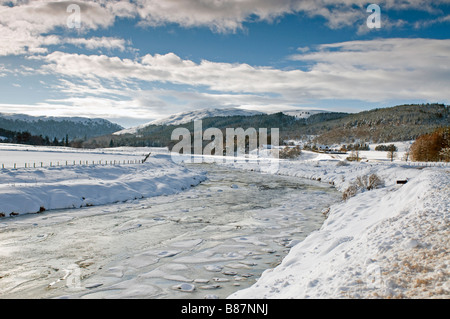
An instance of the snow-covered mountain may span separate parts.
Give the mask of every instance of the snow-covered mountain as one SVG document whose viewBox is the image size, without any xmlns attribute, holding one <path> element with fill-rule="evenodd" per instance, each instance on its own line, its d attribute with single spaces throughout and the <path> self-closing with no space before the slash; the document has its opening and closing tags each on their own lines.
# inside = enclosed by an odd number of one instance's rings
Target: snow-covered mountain
<svg viewBox="0 0 450 319">
<path fill-rule="evenodd" d="M 162 119 L 153 121 L 133 128 L 127 129 L 114 133 L 115 135 L 130 134 L 134 134 L 138 132 L 138 130 L 150 125 L 178 125 L 188 123 L 197 120 L 213 117 L 243 116 L 250 116 L 254 115 L 265 114 L 265 113 L 257 111 L 246 110 L 237 108 L 233 108 L 217 109 L 210 108 L 178 113 Z"/>
<path fill-rule="evenodd" d="M 242 116 L 252 116 L 254 115 L 269 114 L 266 112 L 252 110 L 248 110 L 237 108 L 230 108 L 218 109 L 210 108 L 178 113 L 162 119 L 153 121 L 139 126 L 127 129 L 114 133 L 115 135 L 132 134 L 136 134 L 139 130 L 151 125 L 178 125 L 188 123 L 197 120 L 213 117 Z M 328 111 L 314 110 L 289 110 L 281 112 L 287 115 L 293 116 L 299 119 L 304 119 L 314 114 L 322 113 Z"/>
<path fill-rule="evenodd" d="M 111 122 L 107 120 L 98 118 L 94 119 L 79 117 L 63 117 L 41 116 L 33 116 L 22 114 L 0 113 L 0 128 L 16 132 L 23 132 L 27 131 L 33 135 L 38 135 L 47 136 L 51 139 L 56 138 L 61 139 L 68 135 L 71 140 L 77 138 L 86 138 L 110 134 L 124 128 L 119 125 Z"/>
<path fill-rule="evenodd" d="M 299 119 L 304 119 L 308 118 L 313 115 L 316 114 L 329 112 L 330 111 L 318 110 L 291 110 L 287 111 L 283 111 L 284 114 L 295 117 Z"/>
</svg>

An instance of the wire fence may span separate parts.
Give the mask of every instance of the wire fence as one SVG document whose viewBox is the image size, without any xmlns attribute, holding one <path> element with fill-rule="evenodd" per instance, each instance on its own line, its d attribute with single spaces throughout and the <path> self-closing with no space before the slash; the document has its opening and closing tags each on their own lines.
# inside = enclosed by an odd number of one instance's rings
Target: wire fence
<svg viewBox="0 0 450 319">
<path fill-rule="evenodd" d="M 58 167 L 81 166 L 111 166 L 139 164 L 143 164 L 145 161 L 145 159 L 135 159 L 131 160 L 130 159 L 126 160 L 75 160 L 71 161 L 67 160 L 65 161 L 33 162 L 21 163 L 1 164 L 1 169 L 20 169 L 41 168 Z"/>
<path fill-rule="evenodd" d="M 450 162 L 405 162 L 404 164 L 411 166 L 420 167 L 450 167 Z"/>
</svg>

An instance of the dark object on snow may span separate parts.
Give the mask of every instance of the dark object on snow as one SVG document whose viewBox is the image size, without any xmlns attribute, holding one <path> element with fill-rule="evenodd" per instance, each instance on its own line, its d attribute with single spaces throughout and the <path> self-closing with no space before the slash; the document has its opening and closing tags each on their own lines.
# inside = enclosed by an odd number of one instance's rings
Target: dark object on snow
<svg viewBox="0 0 450 319">
<path fill-rule="evenodd" d="M 152 154 L 150 153 L 146 155 L 144 160 L 143 161 L 144 164 L 150 156 Z"/>
<path fill-rule="evenodd" d="M 402 185 L 407 183 L 409 181 L 405 180 L 397 180 L 397 184 L 402 184 Z"/>
</svg>

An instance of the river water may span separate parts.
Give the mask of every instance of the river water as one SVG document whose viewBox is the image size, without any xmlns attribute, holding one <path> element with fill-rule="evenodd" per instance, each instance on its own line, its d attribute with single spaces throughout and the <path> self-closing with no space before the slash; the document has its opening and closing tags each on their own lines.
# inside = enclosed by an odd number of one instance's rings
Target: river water
<svg viewBox="0 0 450 319">
<path fill-rule="evenodd" d="M 339 200 L 340 194 L 329 185 L 313 181 L 232 169 L 211 164 L 189 165 L 192 170 L 201 170 L 207 173 L 207 180 L 198 186 L 178 194 L 87 208 L 39 213 L 0 220 L 0 298 L 220 298 L 225 298 L 235 291 L 251 286 L 265 270 L 276 266 L 296 243 L 321 226 L 324 220 L 323 209 Z"/>
</svg>

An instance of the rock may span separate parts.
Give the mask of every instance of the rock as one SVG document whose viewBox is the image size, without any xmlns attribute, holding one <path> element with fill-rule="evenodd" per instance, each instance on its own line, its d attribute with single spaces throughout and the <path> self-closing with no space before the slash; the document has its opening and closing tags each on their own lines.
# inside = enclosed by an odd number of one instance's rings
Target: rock
<svg viewBox="0 0 450 319">
<path fill-rule="evenodd" d="M 172 286 L 172 289 L 177 290 L 184 292 L 193 292 L 195 289 L 196 288 L 195 285 L 187 283 L 183 283 L 178 285 Z"/>
<path fill-rule="evenodd" d="M 195 279 L 194 282 L 197 283 L 205 284 L 209 282 L 209 280 L 207 279 L 197 278 L 199 279 Z"/>
<path fill-rule="evenodd" d="M 416 240 L 414 239 L 410 239 L 403 243 L 403 246 L 406 248 L 412 249 L 415 248 L 420 248 L 421 246 L 421 244 Z"/>
<path fill-rule="evenodd" d="M 204 266 L 205 270 L 212 272 L 218 272 L 222 271 L 223 267 L 218 265 L 208 265 Z"/>
<path fill-rule="evenodd" d="M 89 284 L 85 286 L 85 288 L 90 289 L 94 289 L 99 287 L 103 285 L 102 283 L 92 283 L 94 284 Z"/>
<path fill-rule="evenodd" d="M 218 285 L 207 285 L 199 286 L 199 289 L 208 290 L 218 289 L 222 287 L 221 286 L 217 284 Z"/>
</svg>

